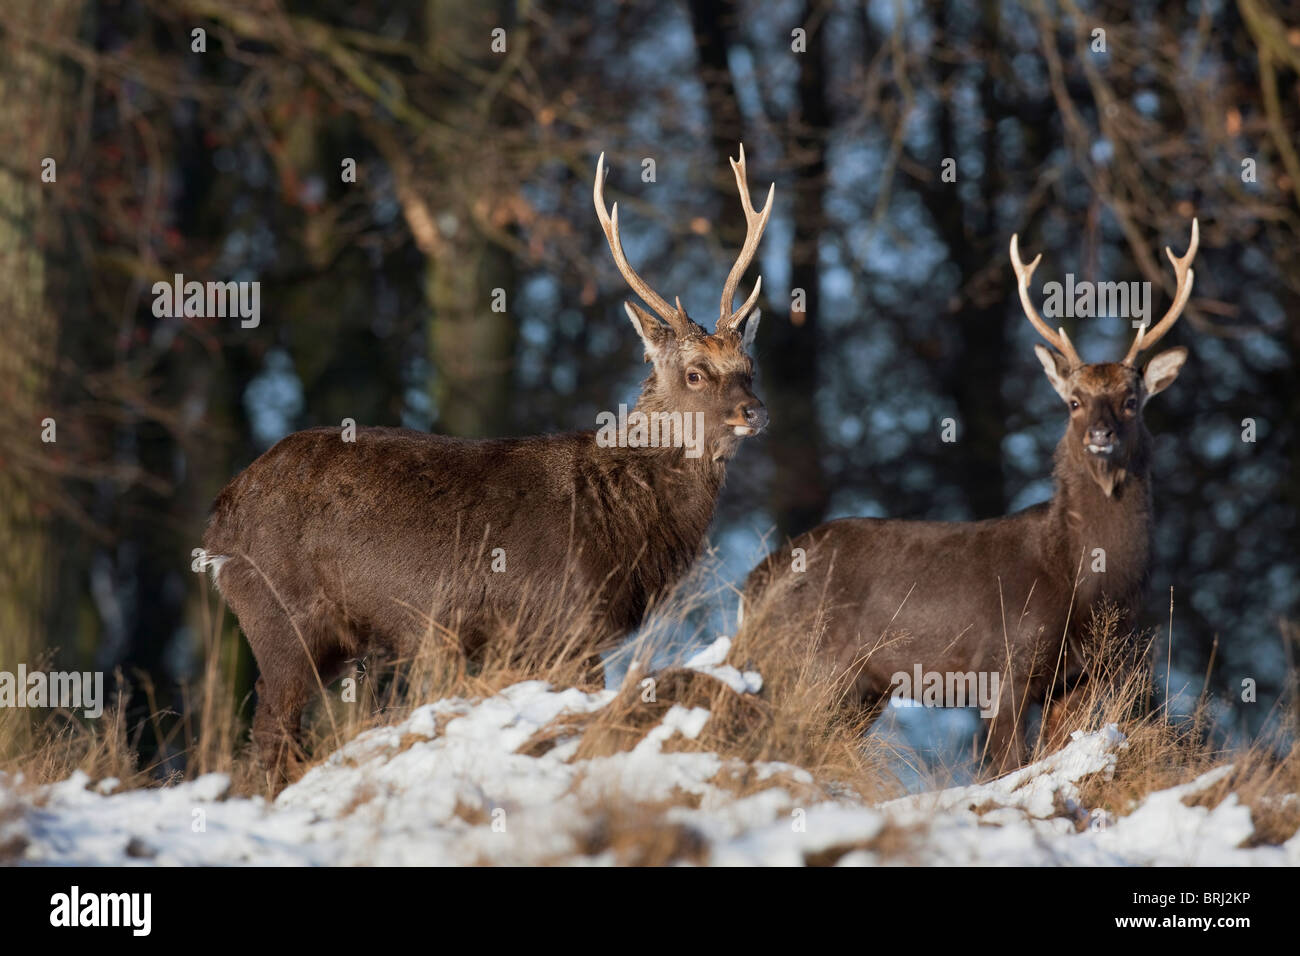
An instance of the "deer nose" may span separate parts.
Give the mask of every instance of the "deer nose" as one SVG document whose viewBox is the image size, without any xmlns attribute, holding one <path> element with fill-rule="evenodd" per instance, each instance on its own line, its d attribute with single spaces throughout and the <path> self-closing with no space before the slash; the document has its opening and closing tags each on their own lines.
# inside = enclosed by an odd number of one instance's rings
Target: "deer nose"
<svg viewBox="0 0 1300 956">
<path fill-rule="evenodd" d="M 761 402 L 754 402 L 743 407 L 742 412 L 745 422 L 757 432 L 761 432 L 768 424 L 769 418 L 767 410 Z"/>
<path fill-rule="evenodd" d="M 1114 431 L 1108 426 L 1103 425 L 1101 426 L 1094 426 L 1090 428 L 1088 436 L 1091 443 L 1097 445 L 1106 445 L 1111 443 L 1114 437 Z"/>
</svg>

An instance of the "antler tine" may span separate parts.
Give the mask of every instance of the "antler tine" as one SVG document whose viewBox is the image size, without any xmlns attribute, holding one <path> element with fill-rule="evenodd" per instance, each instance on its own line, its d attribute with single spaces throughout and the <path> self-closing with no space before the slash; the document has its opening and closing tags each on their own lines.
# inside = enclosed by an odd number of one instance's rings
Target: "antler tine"
<svg viewBox="0 0 1300 956">
<path fill-rule="evenodd" d="M 717 331 L 736 327 L 752 309 L 757 301 L 761 284 L 760 275 L 751 294 L 738 310 L 731 311 L 739 283 L 753 259 L 771 213 L 774 201 L 775 182 L 771 186 L 761 213 L 753 207 L 747 180 L 747 174 L 744 148 L 742 143 L 739 150 L 739 160 L 730 158 L 747 224 L 747 234 L 742 248 L 727 278 L 722 294 Z"/>
<path fill-rule="evenodd" d="M 1140 328 L 1122 364 L 1132 366 L 1141 352 L 1151 347 L 1164 336 L 1178 319 L 1190 297 L 1194 281 L 1194 271 L 1189 267 L 1197 252 L 1199 244 L 1199 231 L 1198 220 L 1194 217 L 1189 247 L 1183 257 L 1176 257 L 1170 247 L 1166 246 L 1166 253 L 1174 267 L 1177 281 L 1175 297 L 1169 309 L 1148 334 L 1146 325 Z"/>
<path fill-rule="evenodd" d="M 1033 273 L 1042 258 L 1041 253 L 1027 266 L 1022 262 L 1018 247 L 1018 234 L 1013 234 L 1010 243 L 1010 256 L 1017 279 L 1019 295 L 1024 312 L 1032 325 L 1047 342 L 1055 348 L 1074 366 L 1083 365 L 1063 327 L 1053 332 L 1042 319 L 1032 301 L 1029 292 L 1029 283 Z"/>
<path fill-rule="evenodd" d="M 607 213 L 603 193 L 603 187 L 606 174 L 604 166 L 604 152 L 599 157 L 593 189 L 593 199 L 599 220 L 605 234 L 618 270 L 634 293 L 638 296 L 661 318 L 680 335 L 686 331 L 685 314 L 674 309 L 647 284 L 630 265 L 623 251 L 619 231 L 617 202 L 613 203 L 612 211 Z"/>
</svg>

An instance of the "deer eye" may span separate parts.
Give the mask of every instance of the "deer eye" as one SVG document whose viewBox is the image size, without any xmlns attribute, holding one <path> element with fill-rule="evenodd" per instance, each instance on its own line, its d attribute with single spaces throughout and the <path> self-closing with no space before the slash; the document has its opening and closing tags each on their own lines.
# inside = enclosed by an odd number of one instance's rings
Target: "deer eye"
<svg viewBox="0 0 1300 956">
<path fill-rule="evenodd" d="M 1081 407 L 1080 402 L 1076 399 L 1071 399 L 1069 403 L 1069 407 L 1071 411 L 1076 411 Z"/>
<path fill-rule="evenodd" d="M 693 369 L 688 371 L 686 377 L 688 384 L 693 386 L 701 384 L 703 380 L 702 374 Z"/>
<path fill-rule="evenodd" d="M 1136 411 L 1138 402 L 1135 397 L 1130 397 L 1126 399 L 1123 407 L 1125 411 L 1131 412 Z"/>
</svg>

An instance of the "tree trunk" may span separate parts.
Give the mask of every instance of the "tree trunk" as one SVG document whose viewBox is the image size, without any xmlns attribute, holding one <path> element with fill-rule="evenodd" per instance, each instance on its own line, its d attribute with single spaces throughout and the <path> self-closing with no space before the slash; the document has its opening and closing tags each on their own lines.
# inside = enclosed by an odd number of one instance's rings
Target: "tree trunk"
<svg viewBox="0 0 1300 956">
<path fill-rule="evenodd" d="M 763 375 L 760 390 L 766 404 L 772 409 L 770 429 L 763 443 L 774 464 L 768 502 L 779 538 L 799 533 L 819 523 L 829 504 L 829 494 L 821 454 L 821 433 L 816 407 L 818 324 L 820 297 L 819 243 L 825 224 L 823 208 L 826 170 L 825 155 L 830 123 L 823 44 L 812 36 L 808 51 L 799 55 L 798 112 L 783 142 L 785 159 L 795 172 L 794 233 L 791 269 L 791 288 L 802 290 L 804 309 L 793 313 L 783 305 L 766 312 L 755 348 Z M 690 9 L 701 75 L 709 108 L 715 153 L 733 156 L 744 131 L 733 76 L 729 73 L 727 49 L 732 40 L 738 15 L 734 4 L 707 0 L 691 0 Z M 721 236 L 737 235 L 736 249 L 743 236 L 743 215 L 730 189 L 731 177 L 727 169 L 728 197 L 718 226 Z M 806 5 L 799 23 L 811 19 L 811 7 Z M 763 199 L 762 190 L 756 190 L 756 202 Z"/>
<path fill-rule="evenodd" d="M 495 157 L 489 135 L 482 139 L 484 153 L 476 157 L 447 157 L 443 167 L 458 177 L 453 189 L 446 191 L 437 221 L 440 242 L 436 251 L 426 251 L 428 259 L 424 288 L 429 311 L 428 345 L 433 374 L 431 385 L 433 419 L 437 431 L 471 438 L 511 433 L 514 360 L 520 316 L 513 312 L 515 287 L 513 258 L 476 224 L 502 195 L 501 161 Z M 515 4 L 502 2 L 490 4 L 487 10 L 468 14 L 462 5 L 430 0 L 427 6 L 427 47 L 435 58 L 439 47 L 451 47 L 455 58 L 471 60 L 481 67 L 495 71 L 508 69 L 504 57 L 491 52 L 487 42 L 492 27 L 505 26 L 509 55 L 520 53 L 527 34 L 513 27 Z M 458 86 L 448 91 L 448 110 L 468 111 L 484 92 L 479 86 Z M 499 94 L 473 118 L 489 129 L 502 125 L 503 99 Z M 495 310 L 499 289 L 504 298 L 505 310 Z"/>
<path fill-rule="evenodd" d="M 52 567 L 56 557 L 50 531 L 49 464 L 58 453 L 58 443 L 42 443 L 42 419 L 57 418 L 50 397 L 59 333 L 56 294 L 65 283 L 55 263 L 60 239 L 58 200 L 77 187 L 68 154 L 68 127 L 77 85 L 75 77 L 47 50 L 0 26 L 0 226 L 0 392 L 0 403 L 6 410 L 0 432 L 4 465 L 0 472 L 0 667 L 10 668 L 19 661 L 30 664 L 46 643 Z M 4 19 L 20 31 L 38 32 L 52 41 L 74 40 L 80 23 L 82 0 L 11 0 Z M 42 160 L 55 159 L 56 182 L 42 182 Z"/>
<path fill-rule="evenodd" d="M 1001 389 L 1006 365 L 1006 300 L 995 290 L 978 288 L 972 281 L 986 268 L 1000 239 L 997 232 L 996 206 L 1001 184 L 995 132 L 991 119 L 999 115 L 995 101 L 993 62 L 985 62 L 978 91 L 985 125 L 978 139 L 984 169 L 978 206 L 969 209 L 962 203 L 959 188 L 964 173 L 957 140 L 957 124 L 968 121 L 954 113 L 952 90 L 940 97 L 936 117 L 940 159 L 957 159 L 957 182 L 944 182 L 937 173 L 922 197 L 953 263 L 958 266 L 960 277 L 955 311 L 939 316 L 939 337 L 951 343 L 940 379 L 941 388 L 956 404 L 960 417 L 957 441 L 944 449 L 953 467 L 948 471 L 961 486 L 972 517 L 979 519 L 1005 514 L 1006 503 L 1002 445 L 1006 432 L 1006 409 Z M 997 50 L 997 3 L 984 3 L 981 28 L 971 42 L 990 52 Z M 958 75 L 958 66 L 949 58 L 942 60 L 937 76 L 942 90 Z M 933 6 L 936 23 L 943 24 L 944 0 Z"/>
<path fill-rule="evenodd" d="M 824 204 L 827 176 L 826 153 L 830 132 L 825 43 L 820 35 L 809 36 L 807 52 L 797 55 L 801 67 L 798 82 L 799 113 L 792 125 L 786 152 L 795 170 L 794 233 L 791 254 L 791 294 L 804 294 L 804 310 L 777 308 L 761 334 L 767 337 L 762 350 L 764 392 L 774 410 L 768 448 L 776 467 L 770 501 L 780 536 L 802 533 L 821 521 L 829 504 L 829 490 L 823 468 L 821 433 L 816 404 L 819 379 L 820 273 L 819 250 L 826 223 Z M 812 4 L 805 4 L 799 23 L 808 23 L 813 17 Z"/>
</svg>

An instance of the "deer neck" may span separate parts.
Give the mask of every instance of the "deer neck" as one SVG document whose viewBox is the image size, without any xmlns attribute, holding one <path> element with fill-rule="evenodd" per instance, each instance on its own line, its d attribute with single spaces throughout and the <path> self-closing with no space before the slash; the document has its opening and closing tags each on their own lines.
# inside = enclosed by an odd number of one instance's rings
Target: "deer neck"
<svg viewBox="0 0 1300 956">
<path fill-rule="evenodd" d="M 597 576 L 610 576 L 608 599 L 611 616 L 621 627 L 632 628 L 650 603 L 670 589 L 684 576 L 699 555 L 712 520 L 726 465 L 707 456 L 689 459 L 682 448 L 599 447 L 593 439 L 583 481 L 586 500 L 595 506 L 582 508 L 579 537 L 600 544 L 596 552 L 604 556 Z"/>
<path fill-rule="evenodd" d="M 693 458 L 682 447 L 650 448 L 618 447 L 597 450 L 608 455 L 608 473 L 631 490 L 640 488 L 645 498 L 646 512 L 659 521 L 681 527 L 681 534 L 702 538 L 712 519 L 715 505 L 725 479 L 726 461 L 713 459 L 706 448 L 702 455 Z"/>
<path fill-rule="evenodd" d="M 1149 437 L 1143 434 L 1125 470 L 1099 469 L 1068 436 L 1057 446 L 1055 471 L 1056 491 L 1049 510 L 1047 550 L 1067 566 L 1072 581 L 1077 568 L 1079 580 L 1075 604 L 1084 608 L 1103 595 L 1127 610 L 1135 606 L 1147 578 L 1152 530 L 1152 502 L 1148 463 Z"/>
<path fill-rule="evenodd" d="M 620 506 L 589 509 L 590 530 L 629 568 L 628 588 L 641 597 L 649 597 L 674 583 L 698 556 L 713 518 L 718 497 L 725 478 L 726 460 L 735 447 L 725 446 L 725 454 L 718 455 L 719 447 L 708 440 L 700 420 L 681 412 L 666 432 L 662 420 L 639 433 L 634 430 L 654 421 L 653 415 L 674 415 L 649 388 L 642 393 L 630 411 L 619 410 L 616 442 L 612 432 L 594 433 L 591 442 L 587 480 L 598 500 Z"/>
</svg>

